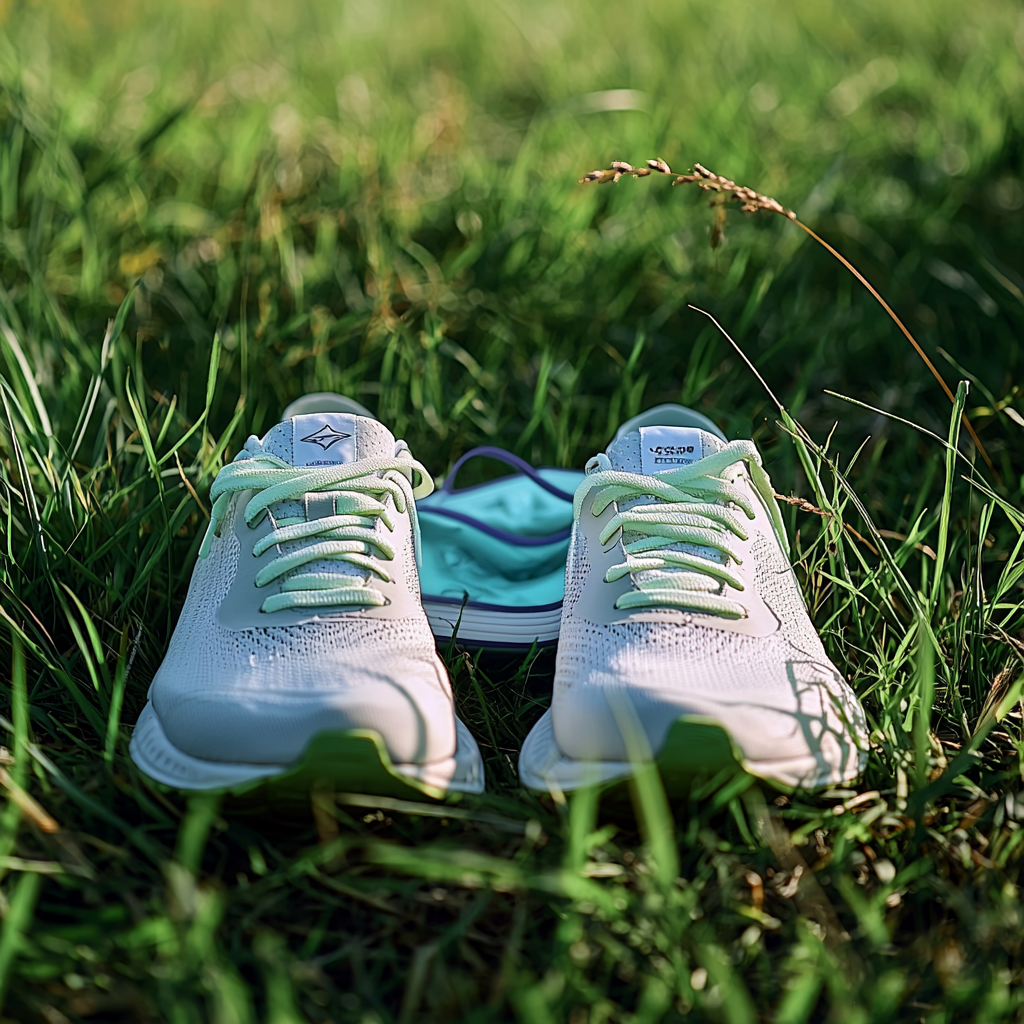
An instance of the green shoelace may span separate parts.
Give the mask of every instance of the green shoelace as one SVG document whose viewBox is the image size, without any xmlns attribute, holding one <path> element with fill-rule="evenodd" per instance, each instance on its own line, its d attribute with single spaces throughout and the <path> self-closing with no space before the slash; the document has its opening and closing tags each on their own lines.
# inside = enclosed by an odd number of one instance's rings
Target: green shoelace
<svg viewBox="0 0 1024 1024">
<path fill-rule="evenodd" d="M 591 512 L 599 516 L 611 503 L 649 496 L 657 500 L 613 514 L 599 536 L 603 545 L 619 530 L 639 538 L 623 544 L 626 560 L 608 570 L 604 578 L 609 584 L 630 573 L 636 589 L 617 598 L 615 608 L 674 607 L 734 619 L 748 616 L 744 604 L 717 593 L 724 582 L 737 592 L 746 589 L 743 580 L 728 564 L 743 564 L 735 540 L 747 540 L 748 533 L 738 511 L 751 521 L 756 513 L 749 495 L 738 484 L 740 472 L 735 463 L 744 462 L 755 490 L 763 498 L 784 551 L 789 549 L 771 483 L 761 464 L 760 456 L 752 441 L 734 441 L 697 462 L 652 476 L 613 469 L 607 455 L 599 454 L 588 465 L 588 474 L 574 496 L 574 516 L 578 521 L 584 501 L 596 490 Z M 692 544 L 726 555 L 725 563 L 698 554 L 670 549 L 672 544 Z"/>
<path fill-rule="evenodd" d="M 252 528 L 275 502 L 302 500 L 307 493 L 334 492 L 336 514 L 312 520 L 285 519 L 254 545 L 253 554 L 258 557 L 273 546 L 302 541 L 310 542 L 271 560 L 256 576 L 256 587 L 263 587 L 284 576 L 280 592 L 267 597 L 262 606 L 263 612 L 355 605 L 385 605 L 385 597 L 369 583 L 374 576 L 388 583 L 391 577 L 380 561 L 393 561 L 395 550 L 374 530 L 378 519 L 390 531 L 395 530 L 386 501 L 390 494 L 397 514 L 410 513 L 418 558 L 420 540 L 414 498 L 424 497 L 433 490 L 433 482 L 423 466 L 410 457 L 376 457 L 345 464 L 297 468 L 270 454 L 234 461 L 221 470 L 209 491 L 213 501 L 210 524 L 198 555 L 207 558 L 214 536 L 218 536 L 232 497 L 238 491 L 254 490 L 244 510 L 245 522 Z M 290 573 L 310 563 L 325 560 L 341 561 L 365 570 L 366 576 L 324 572 Z"/>
</svg>

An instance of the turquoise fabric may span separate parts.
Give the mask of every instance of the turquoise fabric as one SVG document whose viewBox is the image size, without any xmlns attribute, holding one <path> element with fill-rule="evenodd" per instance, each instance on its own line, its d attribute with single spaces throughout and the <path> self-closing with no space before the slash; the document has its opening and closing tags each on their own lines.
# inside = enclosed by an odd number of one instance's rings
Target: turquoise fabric
<svg viewBox="0 0 1024 1024">
<path fill-rule="evenodd" d="M 564 591 L 564 571 L 573 512 L 572 502 L 551 494 L 525 475 L 515 474 L 481 485 L 458 490 L 440 490 L 417 502 L 422 541 L 421 588 L 424 595 L 461 600 L 466 596 L 473 602 L 511 608 L 543 606 L 562 602 Z M 477 527 L 436 513 L 438 509 L 461 513 L 494 528 L 527 540 L 541 538 L 564 532 L 566 538 L 539 545 L 524 544 L 491 536 Z M 544 480 L 571 496 L 585 475 L 580 470 L 542 469 L 537 471 Z"/>
</svg>

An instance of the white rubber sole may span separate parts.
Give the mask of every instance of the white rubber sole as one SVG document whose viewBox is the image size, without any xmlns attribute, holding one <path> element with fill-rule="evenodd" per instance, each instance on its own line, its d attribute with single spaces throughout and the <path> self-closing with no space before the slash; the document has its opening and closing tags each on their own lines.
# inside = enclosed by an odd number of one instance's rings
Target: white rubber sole
<svg viewBox="0 0 1024 1024">
<path fill-rule="evenodd" d="M 561 619 L 562 603 L 525 610 L 496 608 L 491 606 L 442 601 L 424 595 L 422 603 L 433 634 L 437 640 L 449 641 L 457 629 L 457 642 L 469 646 L 481 646 L 508 649 L 527 649 L 535 643 L 541 646 L 551 646 L 557 642 Z"/>
<path fill-rule="evenodd" d="M 866 753 L 860 752 L 858 773 L 851 775 L 824 764 L 812 753 L 796 758 L 767 761 L 751 761 L 744 758 L 723 727 L 707 720 L 680 719 L 670 733 L 655 759 L 659 765 L 668 764 L 673 778 L 666 777 L 667 788 L 674 789 L 670 782 L 686 776 L 696 776 L 702 769 L 709 738 L 718 749 L 713 752 L 719 758 L 714 763 L 717 771 L 730 757 L 738 769 L 785 789 L 815 789 L 848 781 L 865 768 Z M 556 790 L 567 792 L 587 786 L 604 785 L 629 778 L 635 769 L 632 763 L 620 761 L 582 761 L 565 756 L 559 748 L 554 735 L 552 714 L 549 708 L 538 721 L 527 736 L 520 753 L 519 772 L 522 783 L 530 789 L 545 792 Z M 716 743 L 714 733 L 721 733 Z"/>
<path fill-rule="evenodd" d="M 134 730 L 130 744 L 130 754 L 136 765 L 152 779 L 167 786 L 186 791 L 216 791 L 241 792 L 262 781 L 288 776 L 306 764 L 306 756 L 291 764 L 268 764 L 217 762 L 193 757 L 176 748 L 167 737 L 152 704 L 147 702 Z M 354 778 L 334 780 L 356 792 L 363 791 L 367 782 L 371 785 L 391 774 L 406 779 L 425 795 L 435 797 L 448 792 L 481 793 L 484 789 L 484 768 L 478 746 L 464 724 L 456 717 L 457 748 L 454 757 L 426 764 L 393 764 L 388 758 L 378 737 L 365 731 L 352 731 L 353 741 L 370 751 L 370 762 L 375 747 L 382 772 L 360 773 Z"/>
</svg>

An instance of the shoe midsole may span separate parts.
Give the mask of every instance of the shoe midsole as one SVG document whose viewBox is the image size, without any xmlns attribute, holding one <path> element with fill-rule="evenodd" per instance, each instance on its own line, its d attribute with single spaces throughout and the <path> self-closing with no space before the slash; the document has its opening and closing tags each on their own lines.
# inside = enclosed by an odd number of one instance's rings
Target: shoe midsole
<svg viewBox="0 0 1024 1024">
<path fill-rule="evenodd" d="M 130 746 L 131 756 L 140 769 L 157 782 L 183 790 L 224 790 L 286 774 L 295 767 L 295 763 L 265 764 L 211 761 L 194 757 L 178 749 L 168 738 L 151 703 L 147 703 L 134 730 Z M 412 780 L 443 790 L 475 793 L 483 791 L 483 769 L 476 743 L 462 722 L 456 719 L 457 749 L 454 756 L 426 764 L 391 764 L 396 771 Z"/>
<path fill-rule="evenodd" d="M 524 742 L 519 761 L 520 778 L 528 788 L 544 791 L 554 788 L 567 792 L 590 785 L 601 785 L 628 778 L 634 772 L 634 763 L 622 760 L 588 760 L 572 758 L 563 753 L 555 740 L 551 714 L 549 709 L 535 725 Z M 768 782 L 786 789 L 798 788 L 813 789 L 850 780 L 864 768 L 864 753 L 854 759 L 859 767 L 856 773 L 849 766 L 825 766 L 810 754 L 782 759 L 753 761 L 743 757 L 733 744 L 737 767 Z M 667 761 L 667 752 L 663 747 L 654 758 L 655 763 Z M 703 720 L 700 725 L 717 725 L 727 737 L 729 732 L 723 726 Z"/>
</svg>

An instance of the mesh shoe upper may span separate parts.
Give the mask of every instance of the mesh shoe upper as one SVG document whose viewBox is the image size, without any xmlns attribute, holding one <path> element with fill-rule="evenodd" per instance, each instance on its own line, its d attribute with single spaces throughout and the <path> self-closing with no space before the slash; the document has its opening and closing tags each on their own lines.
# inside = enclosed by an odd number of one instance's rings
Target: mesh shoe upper
<svg viewBox="0 0 1024 1024">
<path fill-rule="evenodd" d="M 394 762 L 423 763 L 453 756 L 457 744 L 450 688 L 419 600 L 412 486 L 402 469 L 370 472 L 358 487 L 386 479 L 390 492 L 349 494 L 345 485 L 275 502 L 249 523 L 245 513 L 258 493 L 253 489 L 239 490 L 226 498 L 218 535 L 211 535 L 194 572 L 186 603 L 165 658 L 153 682 L 149 696 L 169 741 L 190 756 L 216 761 L 283 764 L 299 756 L 314 734 L 329 729 L 369 728 L 380 733 Z M 261 440 L 250 438 L 233 465 L 272 456 L 271 469 L 294 467 L 315 470 L 392 460 L 415 465 L 384 425 L 366 417 L 333 413 L 292 417 L 275 427 Z M 339 579 L 344 587 L 367 587 L 380 604 L 282 608 L 268 613 L 269 599 L 314 600 L 325 589 L 339 594 Z M 300 539 L 269 544 L 291 525 L 302 531 L 331 516 L 339 529 Z M 261 587 L 256 582 L 269 564 L 286 557 L 298 563 Z M 359 507 L 380 504 L 382 515 L 340 515 L 345 507 Z M 373 537 L 375 543 L 336 539 L 348 535 Z M 307 558 L 312 545 L 327 553 L 321 558 Z M 266 550 L 255 556 L 253 547 L 268 537 Z M 386 579 L 365 568 L 378 565 Z"/>
<path fill-rule="evenodd" d="M 745 539 L 730 533 L 727 556 L 720 550 L 693 542 L 659 544 L 653 568 L 639 568 L 608 583 L 624 562 L 645 566 L 642 535 L 623 528 L 602 540 L 612 516 L 659 503 L 655 496 L 634 493 L 595 516 L 595 493 L 589 493 L 578 508 L 566 571 L 566 589 L 551 713 L 554 739 L 564 758 L 609 762 L 628 760 L 622 715 L 639 720 L 653 753 L 659 750 L 672 723 L 683 714 L 713 719 L 726 727 L 749 763 L 787 765 L 775 774 L 790 782 L 812 784 L 856 775 L 865 743 L 863 715 L 855 696 L 827 657 L 811 623 L 786 553 L 777 515 L 752 481 L 751 472 L 763 472 L 738 457 L 719 474 L 749 505 L 754 518 L 737 515 Z M 611 469 L 642 476 L 661 472 L 650 451 L 644 454 L 640 432 L 629 432 L 610 445 L 604 464 Z M 691 465 L 726 449 L 725 442 L 703 430 L 686 429 L 677 435 Z M 699 572 L 680 596 L 674 590 L 686 569 L 658 563 L 668 557 L 719 571 L 739 586 Z M 685 606 L 691 600 L 742 606 L 743 614 L 732 618 Z M 673 606 L 644 603 L 644 588 L 682 602 Z M 675 519 L 701 523 L 701 517 L 674 512 Z M 673 439 L 671 428 L 661 428 L 658 440 Z M 671 456 L 678 445 L 659 444 Z M 735 511 L 734 502 L 717 502 Z"/>
</svg>

